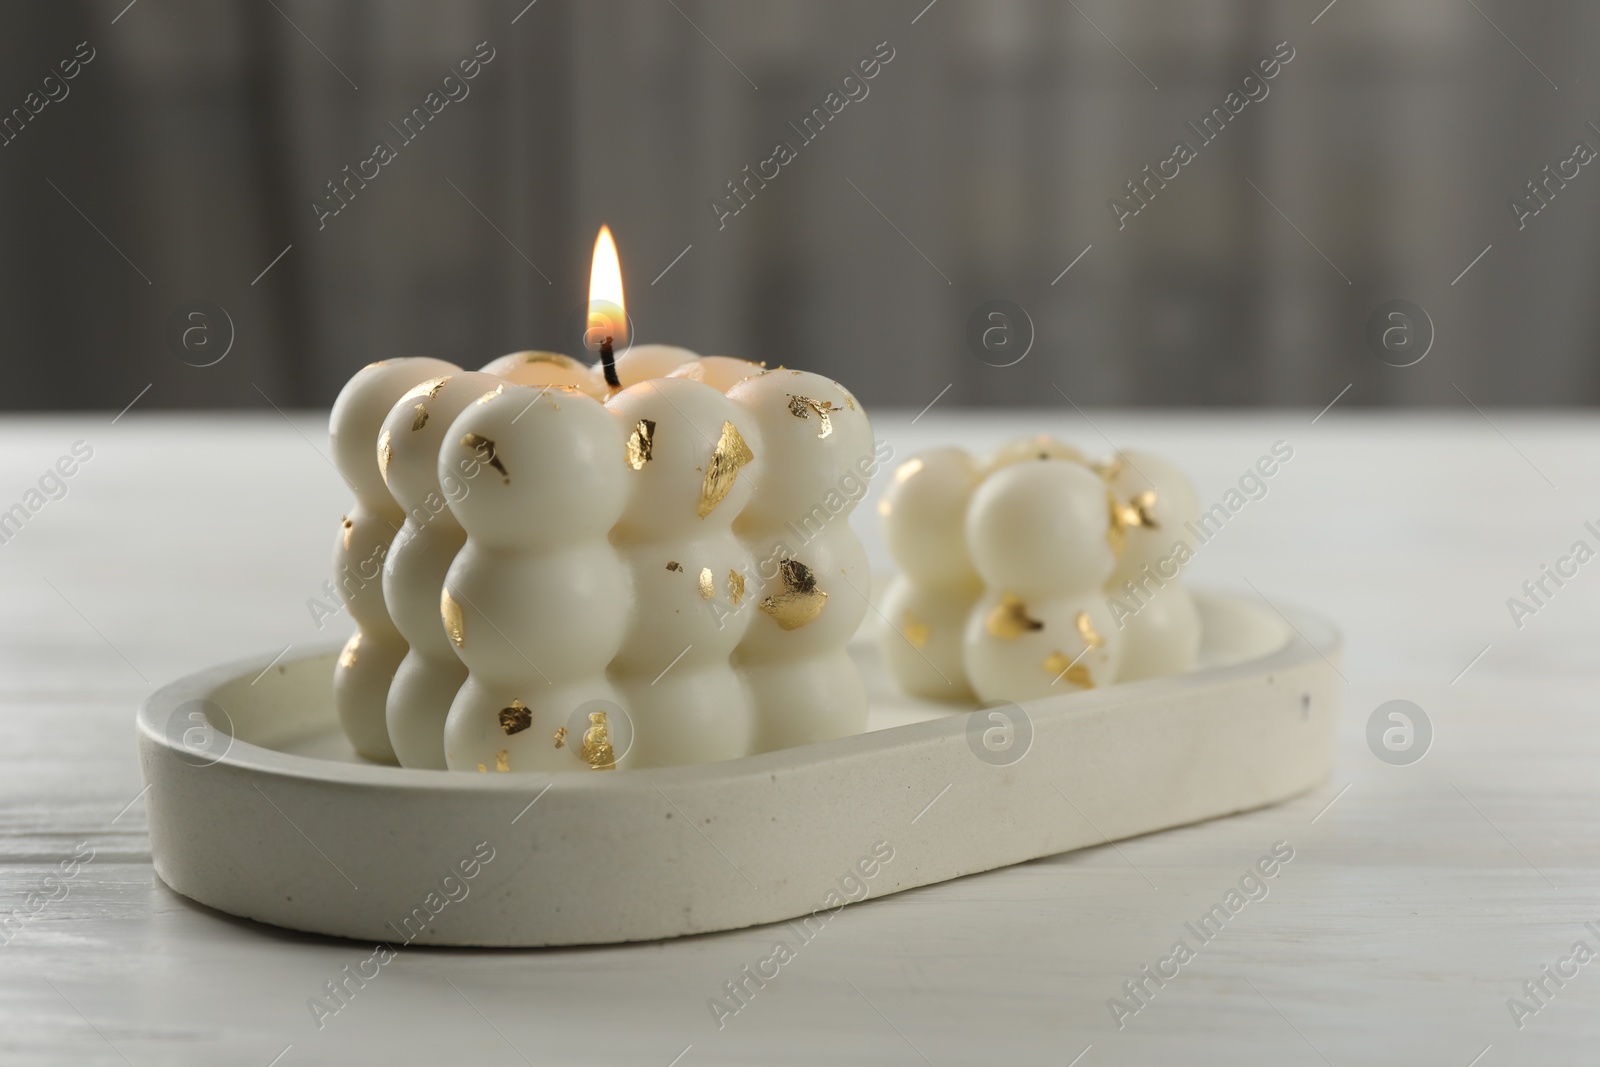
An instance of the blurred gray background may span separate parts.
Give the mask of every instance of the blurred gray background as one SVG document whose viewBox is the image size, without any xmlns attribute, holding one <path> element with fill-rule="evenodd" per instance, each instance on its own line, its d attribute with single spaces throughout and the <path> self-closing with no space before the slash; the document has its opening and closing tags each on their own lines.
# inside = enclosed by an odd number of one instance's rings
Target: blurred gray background
<svg viewBox="0 0 1600 1067">
<path fill-rule="evenodd" d="M 426 3 L 409 0 L 111 0 L 5 5 L 0 50 L 0 312 L 8 409 L 147 408 L 325 406 L 356 367 L 387 355 L 432 355 L 473 367 L 516 348 L 575 349 L 595 230 L 604 221 L 617 233 L 638 337 L 827 372 L 871 404 L 1058 405 L 1325 405 L 1349 385 L 1344 404 L 1592 404 L 1600 395 L 1597 359 L 1600 168 L 1572 162 L 1577 141 L 1600 147 L 1600 81 L 1589 74 L 1600 42 L 1600 5 L 1489 0 L 1077 0 L 559 0 Z M 1209 145 L 1191 130 L 1285 40 L 1294 55 Z M 1121 229 L 1109 202 L 1183 138 L 1197 155 Z M 809 144 L 793 130 L 882 41 L 894 56 Z M 394 130 L 483 41 L 495 56 L 408 144 Z M 711 202 L 782 139 L 797 156 L 721 226 Z M 386 139 L 397 156 L 321 226 L 314 204 Z M 1024 309 L 1001 320 L 989 352 L 968 342 L 973 311 L 995 299 Z M 1410 302 L 1391 352 L 1367 337 L 1374 310 L 1396 299 Z M 57 70 L 83 43 L 94 53 L 69 82 Z M 173 321 L 202 324 L 192 347 L 173 339 Z"/>
</svg>

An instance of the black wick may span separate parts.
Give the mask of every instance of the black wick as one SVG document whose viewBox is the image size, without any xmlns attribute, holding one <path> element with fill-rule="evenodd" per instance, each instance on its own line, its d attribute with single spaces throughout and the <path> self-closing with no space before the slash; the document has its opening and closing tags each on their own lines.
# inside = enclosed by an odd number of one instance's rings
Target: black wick
<svg viewBox="0 0 1600 1067">
<path fill-rule="evenodd" d="M 612 337 L 608 335 L 601 346 L 600 355 L 604 377 L 609 386 L 615 388 L 620 387 L 620 380 L 616 371 L 614 357 Z"/>
</svg>

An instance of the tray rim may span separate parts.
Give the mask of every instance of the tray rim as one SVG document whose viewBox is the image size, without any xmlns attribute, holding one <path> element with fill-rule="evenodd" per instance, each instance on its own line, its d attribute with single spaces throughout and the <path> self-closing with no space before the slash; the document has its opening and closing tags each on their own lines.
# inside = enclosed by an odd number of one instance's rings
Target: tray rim
<svg viewBox="0 0 1600 1067">
<path fill-rule="evenodd" d="M 568 789 L 650 788 L 650 782 L 731 781 L 764 775 L 799 761 L 888 750 L 943 736 L 964 733 L 971 708 L 953 704 L 949 715 L 728 760 L 662 767 L 617 769 L 609 773 L 518 771 L 488 775 L 322 759 L 283 751 L 235 737 L 215 764 L 274 778 L 375 786 L 389 789 L 525 795 L 530 784 Z M 1285 668 L 1304 661 L 1306 652 L 1326 660 L 1343 652 L 1343 633 L 1330 620 L 1297 605 L 1267 603 L 1256 610 L 1280 615 L 1288 630 L 1284 644 L 1263 656 L 1185 673 L 1021 702 L 1030 718 L 1088 715 L 1123 702 L 1141 701 L 1158 693 L 1252 676 L 1279 663 Z M 276 665 L 336 656 L 345 640 L 324 638 L 297 655 L 279 658 L 263 653 L 231 660 L 177 678 L 153 691 L 135 713 L 137 734 L 172 753 L 187 752 L 163 730 L 161 718 L 187 701 L 209 699 L 221 688 Z M 1248 602 L 1241 596 L 1199 585 L 1191 590 L 1202 605 L 1218 601 Z M 1315 642 L 1306 630 L 1322 638 Z"/>
</svg>

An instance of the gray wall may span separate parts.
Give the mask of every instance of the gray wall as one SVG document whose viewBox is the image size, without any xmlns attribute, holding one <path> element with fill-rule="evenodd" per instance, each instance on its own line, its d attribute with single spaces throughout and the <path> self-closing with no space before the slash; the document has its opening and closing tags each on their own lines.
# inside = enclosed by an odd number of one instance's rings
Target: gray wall
<svg viewBox="0 0 1600 1067">
<path fill-rule="evenodd" d="M 1507 200 L 1583 141 L 1600 149 L 1600 78 L 1589 77 L 1600 36 L 1595 4 L 1494 0 L 1231 0 L 927 1 L 512 0 L 481 3 L 116 0 L 7 6 L 0 44 L 0 110 L 15 108 L 85 39 L 96 57 L 0 151 L 0 325 L 10 409 L 120 408 L 149 383 L 139 407 L 326 405 L 355 367 L 384 355 L 429 354 L 473 366 L 518 347 L 574 348 L 568 326 L 586 298 L 589 247 L 602 220 L 617 232 L 640 337 L 820 370 L 846 381 L 868 402 L 920 407 L 951 384 L 941 404 L 1298 404 L 1320 407 L 1348 384 L 1351 404 L 1588 404 L 1600 397 L 1595 345 L 1600 167 L 1586 166 L 1520 229 Z M 354 167 L 482 41 L 496 58 L 323 229 L 311 205 L 347 163 Z M 980 362 L 965 338 L 973 308 L 993 298 L 1024 307 L 1037 335 L 1023 362 L 1002 369 Z M 1363 336 L 1371 311 L 1397 297 L 1423 307 L 1437 337 L 1421 364 L 1388 367 Z M 236 336 L 225 360 L 188 367 L 163 332 L 201 298 L 225 308 Z M 895 56 L 812 144 L 787 127 L 818 105 L 857 61 L 886 40 Z M 1283 40 L 1295 55 L 1210 145 L 1188 131 Z M 798 156 L 721 229 L 708 201 L 783 138 Z M 1107 202 L 1185 137 L 1197 156 L 1120 229 Z"/>
</svg>

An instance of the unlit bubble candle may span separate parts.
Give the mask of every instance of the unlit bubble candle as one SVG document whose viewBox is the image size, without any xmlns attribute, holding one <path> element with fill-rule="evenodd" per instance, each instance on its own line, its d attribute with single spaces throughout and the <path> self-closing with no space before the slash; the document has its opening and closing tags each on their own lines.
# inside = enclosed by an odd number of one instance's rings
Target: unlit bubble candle
<svg viewBox="0 0 1600 1067">
<path fill-rule="evenodd" d="M 956 701 L 1020 701 L 1192 669 L 1198 652 L 1200 627 L 1192 596 L 1172 576 L 1151 584 L 1144 564 L 1169 554 L 1174 532 L 1198 515 L 1198 498 L 1179 470 L 1147 453 L 1124 452 L 1091 466 L 1079 450 L 1043 435 L 1011 441 L 981 463 L 958 448 L 937 449 L 903 462 L 880 504 L 886 541 L 899 570 L 883 597 L 882 654 L 902 688 L 913 695 Z M 1111 603 L 1129 581 L 1143 582 L 1147 600 L 1133 613 L 1116 611 Z"/>
</svg>

